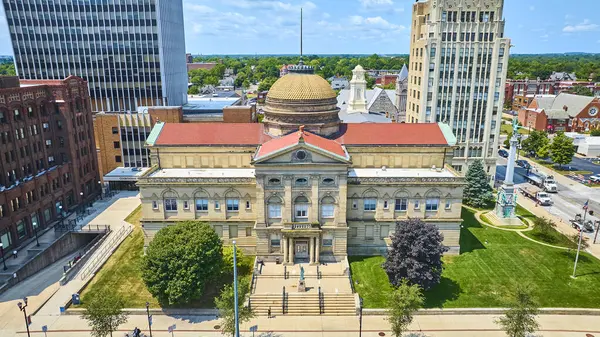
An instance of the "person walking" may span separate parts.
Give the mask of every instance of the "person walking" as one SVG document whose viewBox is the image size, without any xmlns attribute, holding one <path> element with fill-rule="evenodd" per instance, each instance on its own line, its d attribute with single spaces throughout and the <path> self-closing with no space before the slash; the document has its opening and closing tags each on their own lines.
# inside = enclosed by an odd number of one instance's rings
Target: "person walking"
<svg viewBox="0 0 600 337">
<path fill-rule="evenodd" d="M 269 319 L 272 318 L 271 311 L 271 307 L 268 307 L 268 317 Z"/>
</svg>

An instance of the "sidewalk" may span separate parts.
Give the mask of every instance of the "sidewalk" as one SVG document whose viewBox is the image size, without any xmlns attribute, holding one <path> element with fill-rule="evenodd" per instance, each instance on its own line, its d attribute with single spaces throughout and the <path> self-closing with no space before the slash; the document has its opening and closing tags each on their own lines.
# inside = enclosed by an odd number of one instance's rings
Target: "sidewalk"
<svg viewBox="0 0 600 337">
<path fill-rule="evenodd" d="M 259 317 L 239 326 L 243 336 L 252 336 L 248 329 L 255 324 L 258 328 L 256 336 L 352 336 L 357 336 L 359 329 L 359 316 L 281 316 L 271 319 Z M 424 332 L 427 336 L 505 336 L 494 322 L 496 315 L 417 315 L 410 326 L 411 330 Z M 211 317 L 189 316 L 173 317 L 156 314 L 153 318 L 153 337 L 170 336 L 167 330 L 169 326 L 176 324 L 175 336 L 222 336 L 220 330 L 214 328 L 221 322 Z M 537 318 L 541 326 L 540 331 L 544 336 L 583 336 L 587 333 L 600 334 L 600 321 L 599 316 L 542 315 Z M 77 316 L 60 316 L 41 319 L 36 318 L 31 326 L 32 336 L 40 336 L 41 325 L 48 325 L 48 336 L 89 336 L 89 328 L 86 321 Z M 387 336 L 391 336 L 389 324 L 385 316 L 363 316 L 362 329 L 364 336 L 378 336 L 381 331 Z M 144 333 L 149 333 L 146 315 L 129 316 L 129 322 L 121 326 L 115 337 L 138 326 Z M 19 330 L 18 336 L 24 336 L 23 331 Z"/>
<path fill-rule="evenodd" d="M 88 222 L 84 227 L 99 224 L 110 224 L 111 228 L 111 232 L 81 269 L 70 282 L 60 287 L 58 290 L 37 313 L 35 317 L 49 315 L 60 315 L 60 308 L 70 299 L 72 294 L 77 293 L 96 273 L 86 273 L 87 267 L 99 259 L 103 262 L 112 255 L 112 250 L 116 249 L 124 238 L 117 238 L 123 228 L 127 229 L 133 227 L 123 220 L 141 203 L 137 192 L 119 192 L 118 199 L 102 212 Z M 106 255 L 107 250 L 111 252 Z"/>
</svg>

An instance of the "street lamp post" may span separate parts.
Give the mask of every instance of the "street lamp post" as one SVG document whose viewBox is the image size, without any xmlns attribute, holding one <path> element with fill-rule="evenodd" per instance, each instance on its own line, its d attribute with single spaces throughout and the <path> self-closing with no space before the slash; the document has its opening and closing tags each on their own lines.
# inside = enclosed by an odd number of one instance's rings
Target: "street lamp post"
<svg viewBox="0 0 600 337">
<path fill-rule="evenodd" d="M 151 322 L 151 317 L 149 313 L 149 306 L 150 306 L 149 302 L 146 302 L 147 315 L 149 330 L 150 337 L 152 337 Z"/>
<path fill-rule="evenodd" d="M 575 260 L 573 273 L 572 278 L 576 278 L 576 272 L 578 260 L 580 252 L 582 239 L 583 233 L 583 226 L 585 223 L 586 216 L 588 211 L 587 206 L 587 201 L 586 203 L 586 207 L 584 207 L 584 213 L 583 218 L 581 222 L 581 226 L 579 229 L 579 235 L 578 246 Z"/>
<path fill-rule="evenodd" d="M 37 245 L 35 246 L 39 247 L 40 246 L 38 236 L 37 222 L 35 221 L 33 221 L 32 224 L 35 234 L 36 238 L 36 241 Z"/>
<path fill-rule="evenodd" d="M 234 298 L 235 330 L 235 337 L 240 337 L 239 327 L 238 298 L 238 290 L 237 273 L 237 269 L 236 246 L 236 242 L 235 240 L 231 243 L 233 243 L 233 261 L 234 283 Z"/>
<path fill-rule="evenodd" d="M 21 312 L 22 311 L 24 313 L 25 325 L 26 325 L 27 333 L 28 337 L 30 337 L 29 325 L 28 316 L 27 318 L 26 308 L 28 304 L 28 300 L 26 296 L 23 300 L 24 304 L 20 302 L 17 304 Z"/>
<path fill-rule="evenodd" d="M 1 255 L 3 262 L 3 270 L 7 270 L 7 267 L 5 261 L 5 257 L 3 249 L 3 243 L 0 242 L 0 253 L 2 256 Z"/>
<path fill-rule="evenodd" d="M 80 194 L 81 200 L 80 209 L 80 213 L 83 214 L 84 208 L 84 199 L 83 197 L 84 193 L 82 192 L 78 193 Z"/>
<path fill-rule="evenodd" d="M 598 238 L 598 233 L 600 229 L 600 220 L 598 220 L 597 222 L 596 220 L 595 227 L 596 227 L 595 230 L 596 232 L 594 237 L 593 244 L 596 244 L 597 236 Z"/>
<path fill-rule="evenodd" d="M 103 195 L 102 197 L 103 192 L 102 183 L 101 181 L 98 181 L 98 183 L 100 187 L 100 199 L 103 200 Z"/>
</svg>

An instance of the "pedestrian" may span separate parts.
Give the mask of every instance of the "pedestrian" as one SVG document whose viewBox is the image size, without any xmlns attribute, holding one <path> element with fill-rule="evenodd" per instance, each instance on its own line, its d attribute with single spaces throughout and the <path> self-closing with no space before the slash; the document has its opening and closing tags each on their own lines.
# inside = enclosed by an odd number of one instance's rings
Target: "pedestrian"
<svg viewBox="0 0 600 337">
<path fill-rule="evenodd" d="M 268 317 L 269 319 L 272 318 L 271 313 L 271 307 L 269 307 L 268 310 Z"/>
<path fill-rule="evenodd" d="M 16 259 L 18 257 L 17 250 L 14 250 L 13 253 L 13 258 Z"/>
</svg>

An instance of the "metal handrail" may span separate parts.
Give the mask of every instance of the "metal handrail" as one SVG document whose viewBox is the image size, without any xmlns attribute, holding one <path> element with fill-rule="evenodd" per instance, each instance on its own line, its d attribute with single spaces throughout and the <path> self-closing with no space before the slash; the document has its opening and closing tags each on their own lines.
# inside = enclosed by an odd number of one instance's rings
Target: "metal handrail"
<svg viewBox="0 0 600 337">
<path fill-rule="evenodd" d="M 324 295 L 321 290 L 321 288 L 319 285 L 318 290 L 319 308 L 319 312 L 320 314 L 324 314 Z"/>
<path fill-rule="evenodd" d="M 282 301 L 282 315 L 285 315 L 286 311 L 286 299 L 285 286 L 283 286 Z"/>
<path fill-rule="evenodd" d="M 99 251 L 95 258 L 90 261 L 88 266 L 84 269 L 81 275 L 81 280 L 84 280 L 94 270 L 98 267 L 101 262 L 105 259 L 106 255 L 108 255 L 112 252 L 113 246 L 116 242 L 120 242 L 124 236 L 128 235 L 132 230 L 131 226 L 123 226 L 111 239 L 110 241 L 105 241 L 106 245 Z"/>
<path fill-rule="evenodd" d="M 284 280 L 287 279 L 287 266 L 284 265 Z"/>
</svg>

